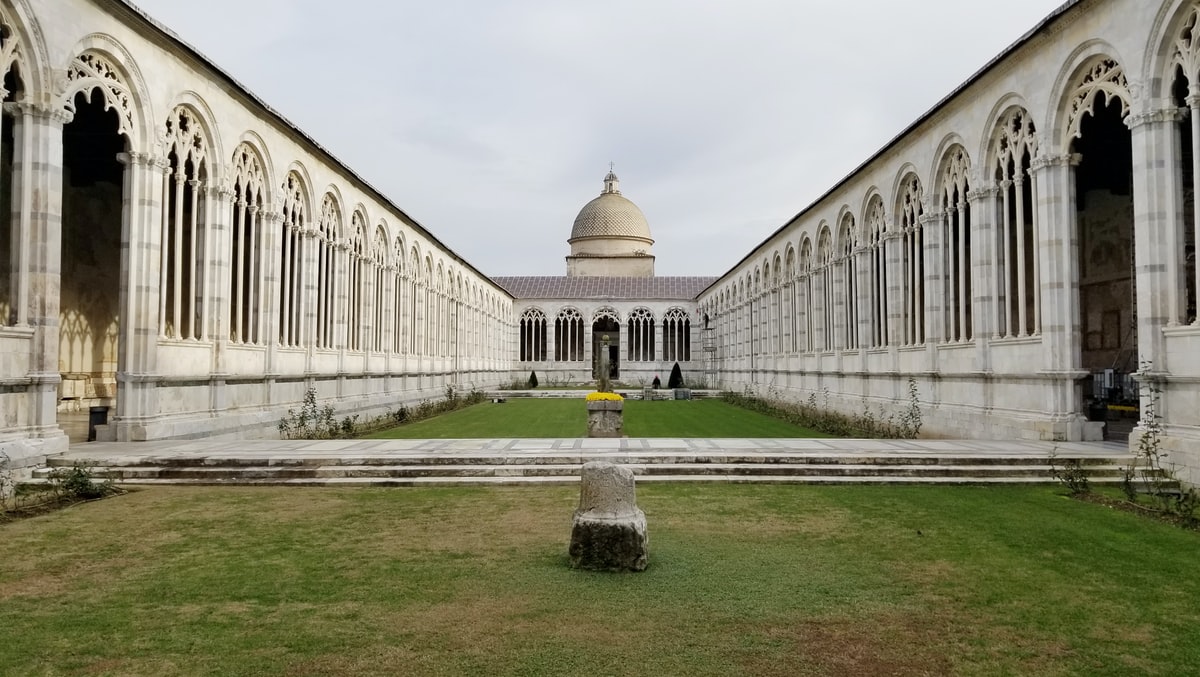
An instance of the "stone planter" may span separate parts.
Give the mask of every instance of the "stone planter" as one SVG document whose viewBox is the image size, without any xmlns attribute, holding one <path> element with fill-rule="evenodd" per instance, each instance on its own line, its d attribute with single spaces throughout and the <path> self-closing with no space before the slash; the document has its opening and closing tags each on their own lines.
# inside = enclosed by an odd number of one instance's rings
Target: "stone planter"
<svg viewBox="0 0 1200 677">
<path fill-rule="evenodd" d="M 615 401 L 599 400 L 599 401 L 586 401 L 588 416 L 588 437 L 595 438 L 617 438 L 624 437 L 623 426 L 623 401 Z"/>
</svg>

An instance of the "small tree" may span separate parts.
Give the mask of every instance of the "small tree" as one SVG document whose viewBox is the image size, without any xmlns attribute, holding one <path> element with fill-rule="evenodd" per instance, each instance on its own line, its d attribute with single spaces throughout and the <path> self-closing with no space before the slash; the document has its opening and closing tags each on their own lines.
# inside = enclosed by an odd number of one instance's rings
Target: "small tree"
<svg viewBox="0 0 1200 677">
<path fill-rule="evenodd" d="M 538 379 L 535 372 L 532 370 L 530 376 L 528 380 L 528 386 L 531 390 L 538 387 Z"/>
<path fill-rule="evenodd" d="M 673 367 L 668 380 L 668 388 L 674 389 L 683 387 L 683 379 L 681 369 L 679 364 L 677 361 Z"/>
</svg>

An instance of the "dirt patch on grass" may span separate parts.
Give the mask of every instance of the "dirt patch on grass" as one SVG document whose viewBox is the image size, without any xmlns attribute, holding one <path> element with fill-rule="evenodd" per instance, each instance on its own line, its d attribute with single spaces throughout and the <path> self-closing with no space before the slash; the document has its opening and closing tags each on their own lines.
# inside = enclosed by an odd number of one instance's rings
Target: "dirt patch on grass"
<svg viewBox="0 0 1200 677">
<path fill-rule="evenodd" d="M 911 611 L 894 611 L 862 617 L 840 617 L 806 620 L 793 626 L 768 628 L 765 633 L 769 639 L 783 642 L 786 650 L 744 661 L 748 673 L 759 675 L 819 675 L 829 677 L 948 675 L 961 673 L 966 664 L 983 673 L 989 672 L 988 665 L 1018 667 L 1018 674 L 1052 675 L 1068 671 L 1073 652 L 1066 644 L 1019 633 L 1015 630 L 996 627 L 987 618 L 971 618 L 964 614 L 943 608 Z"/>
</svg>

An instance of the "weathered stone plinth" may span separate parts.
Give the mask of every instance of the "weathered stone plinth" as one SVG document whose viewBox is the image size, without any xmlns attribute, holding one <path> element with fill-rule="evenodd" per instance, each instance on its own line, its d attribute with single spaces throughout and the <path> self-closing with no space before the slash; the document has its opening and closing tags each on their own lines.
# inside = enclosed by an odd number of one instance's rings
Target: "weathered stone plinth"
<svg viewBox="0 0 1200 677">
<path fill-rule="evenodd" d="M 588 416 L 588 437 L 595 438 L 618 438 L 624 436 L 623 425 L 623 401 L 612 400 L 586 401 Z"/>
<path fill-rule="evenodd" d="M 583 466 L 579 508 L 575 511 L 569 553 L 572 567 L 591 570 L 620 572 L 645 570 L 648 560 L 648 540 L 645 515 L 636 505 L 634 475 L 630 469 L 603 462 L 589 462 Z"/>
</svg>

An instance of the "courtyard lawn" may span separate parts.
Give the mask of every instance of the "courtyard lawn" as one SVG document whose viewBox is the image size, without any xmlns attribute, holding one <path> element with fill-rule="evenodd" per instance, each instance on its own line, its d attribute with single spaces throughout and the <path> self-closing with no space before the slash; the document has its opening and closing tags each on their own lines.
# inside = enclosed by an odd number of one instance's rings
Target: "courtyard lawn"
<svg viewBox="0 0 1200 677">
<path fill-rule="evenodd" d="M 0 557 L 0 674 L 7 675 L 624 675 L 1175 675 L 1200 666 L 1200 579 L 1195 575 L 1200 535 L 1118 511 L 1061 497 L 1053 488 L 671 485 L 643 484 L 638 493 L 650 526 L 650 568 L 642 574 L 598 574 L 569 570 L 566 552 L 577 487 L 369 489 L 170 487 L 149 489 L 2 526 Z"/>
<path fill-rule="evenodd" d="M 582 398 L 560 399 L 513 398 L 502 404 L 487 402 L 425 420 L 368 435 L 375 438 L 435 439 L 466 438 L 572 438 L 586 436 L 586 411 Z M 783 438 L 828 437 L 824 434 L 716 400 L 668 401 L 627 400 L 625 404 L 625 431 L 629 437 L 746 438 Z"/>
</svg>

